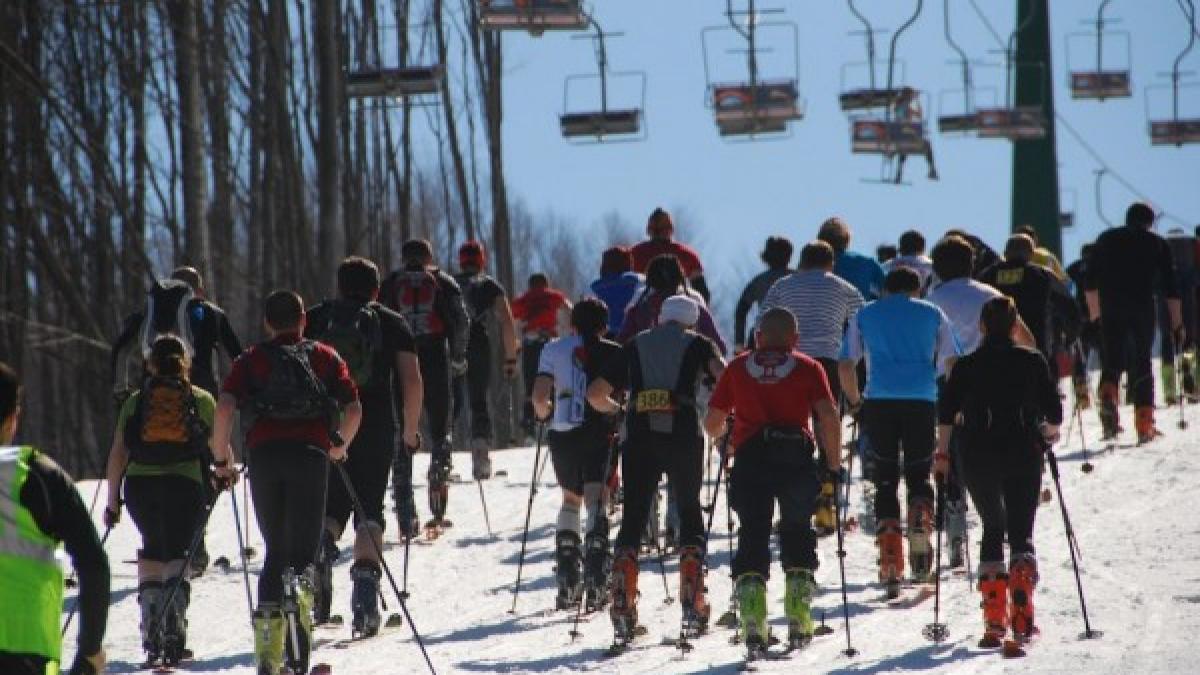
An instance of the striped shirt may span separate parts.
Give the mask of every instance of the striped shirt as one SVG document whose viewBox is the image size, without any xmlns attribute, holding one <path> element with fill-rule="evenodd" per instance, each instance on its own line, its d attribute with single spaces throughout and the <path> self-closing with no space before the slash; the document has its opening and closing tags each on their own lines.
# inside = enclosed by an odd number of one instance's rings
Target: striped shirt
<svg viewBox="0 0 1200 675">
<path fill-rule="evenodd" d="M 836 359 L 841 351 L 843 336 L 847 325 L 864 305 L 863 296 L 854 286 L 830 272 L 818 269 L 798 271 L 782 278 L 771 287 L 762 303 L 762 312 L 778 306 L 790 310 L 797 320 L 799 332 L 797 349 L 809 357 L 817 359 Z"/>
</svg>

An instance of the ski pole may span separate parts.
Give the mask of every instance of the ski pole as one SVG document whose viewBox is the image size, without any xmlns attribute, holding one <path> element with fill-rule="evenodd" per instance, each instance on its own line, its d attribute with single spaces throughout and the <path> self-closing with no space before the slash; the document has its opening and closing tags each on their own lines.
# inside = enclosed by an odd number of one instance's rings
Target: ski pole
<svg viewBox="0 0 1200 675">
<path fill-rule="evenodd" d="M 242 492 L 243 490 L 243 501 L 247 506 L 246 512 L 245 531 L 244 541 L 240 542 L 243 557 L 248 558 L 256 556 L 256 551 L 253 546 L 248 545 L 251 536 L 250 525 L 250 501 L 248 491 L 248 482 L 243 481 Z"/>
<path fill-rule="evenodd" d="M 162 607 L 151 625 L 152 629 L 148 633 L 152 635 L 160 635 L 167 615 L 197 552 L 208 523 L 214 511 L 214 507 L 223 490 L 214 490 L 212 497 L 205 503 L 204 512 L 188 546 L 183 565 L 179 573 L 164 596 Z"/>
<path fill-rule="evenodd" d="M 79 608 L 78 598 L 75 604 L 70 611 L 60 634 L 65 636 L 66 633 L 73 620 L 73 619 Z M 103 535 L 100 539 L 100 545 L 102 550 L 114 526 L 107 526 Z"/>
<path fill-rule="evenodd" d="M 1184 430 L 1188 428 L 1188 424 L 1185 418 L 1185 403 L 1186 395 L 1183 389 L 1182 372 L 1179 366 L 1181 360 L 1177 352 L 1173 360 L 1173 367 L 1176 384 L 1179 418 L 1177 425 L 1179 429 Z"/>
<path fill-rule="evenodd" d="M 858 651 L 852 647 L 849 616 L 848 597 L 846 581 L 845 564 L 846 553 L 844 545 L 844 535 L 841 518 L 840 510 L 834 509 L 838 545 L 837 554 L 839 565 L 843 613 L 846 635 L 847 648 L 842 653 L 850 658 L 857 655 Z"/>
<path fill-rule="evenodd" d="M 253 622 L 253 603 L 248 568 L 248 557 L 246 553 L 245 541 L 242 535 L 240 512 L 237 503 L 236 492 L 231 489 L 231 502 L 235 524 L 235 532 L 238 538 L 238 543 L 241 554 L 242 569 L 246 598 L 249 611 Z"/>
<path fill-rule="evenodd" d="M 536 431 L 536 441 L 534 463 L 526 516 L 523 530 L 521 548 L 516 580 L 514 590 L 512 607 L 507 613 L 512 614 L 516 613 L 517 600 L 519 596 L 524 559 L 526 551 L 529 527 L 533 503 L 537 492 L 538 473 L 545 426 L 544 423 L 539 422 Z"/>
<path fill-rule="evenodd" d="M 1073 570 L 1080 602 L 1085 631 L 1082 637 L 1088 639 L 1102 635 L 1100 631 L 1093 630 L 1090 624 L 1078 565 L 1077 554 L 1074 532 L 1063 497 L 1057 460 L 1056 456 L 1050 444 L 1046 444 L 1044 450 L 1049 468 L 1057 493 L 1064 524 L 1064 528 L 1067 534 Z"/>
<path fill-rule="evenodd" d="M 483 485 L 482 481 L 477 481 L 482 507 L 486 527 L 489 537 L 495 539 L 495 534 L 494 534 L 490 524 L 490 518 Z"/>
<path fill-rule="evenodd" d="M 859 421 L 853 421 L 852 428 L 851 447 L 847 461 L 846 478 L 846 482 L 842 504 L 838 507 L 844 510 L 843 515 L 843 519 L 848 515 L 850 494 L 853 480 L 853 472 L 854 458 L 858 451 Z"/>
<path fill-rule="evenodd" d="M 397 598 L 402 611 L 430 672 L 436 675 L 436 671 L 429 656 L 420 633 L 416 627 L 400 589 L 385 558 L 380 543 L 372 533 L 368 532 L 368 538 L 379 560 L 390 585 Z M 363 523 L 368 523 L 367 514 L 351 481 L 342 463 L 333 461 L 331 457 L 330 461 L 339 475 L 350 498 L 358 519 Z"/>
<path fill-rule="evenodd" d="M 925 626 L 922 633 L 925 638 L 936 643 L 944 641 L 948 636 L 948 628 L 947 624 L 939 622 L 940 610 L 941 548 L 945 523 L 947 497 L 944 478 L 939 477 L 936 483 L 937 494 L 936 498 L 937 506 L 937 515 L 935 519 L 936 538 L 935 549 L 934 618 L 933 622 Z"/>
<path fill-rule="evenodd" d="M 663 603 L 667 605 L 673 604 L 675 600 L 670 593 L 665 567 L 665 551 L 657 537 L 653 539 L 658 553 L 658 565 L 660 569 L 660 574 L 664 588 L 665 597 Z"/>
</svg>

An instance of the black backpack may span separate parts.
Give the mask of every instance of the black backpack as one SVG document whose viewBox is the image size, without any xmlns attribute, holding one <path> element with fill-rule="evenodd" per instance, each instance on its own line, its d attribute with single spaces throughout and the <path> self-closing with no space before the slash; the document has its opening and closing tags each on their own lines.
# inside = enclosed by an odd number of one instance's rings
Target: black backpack
<svg viewBox="0 0 1200 675">
<path fill-rule="evenodd" d="M 188 306 L 195 297 L 193 289 L 187 284 L 181 281 L 170 279 L 155 281 L 148 294 L 142 322 L 139 333 L 139 345 L 143 359 L 148 358 L 155 340 L 163 335 L 174 334 L 182 340 L 189 357 L 194 357 L 195 353 L 194 342 L 188 312 Z"/>
<path fill-rule="evenodd" d="M 322 342 L 335 349 L 347 365 L 351 377 L 359 388 L 367 388 L 372 384 L 377 354 L 382 348 L 382 327 L 378 312 L 368 303 L 355 308 L 341 303 L 332 303 L 328 306 L 327 319 L 317 334 Z"/>
<path fill-rule="evenodd" d="M 132 461 L 145 464 L 162 465 L 197 459 L 207 455 L 211 427 L 200 418 L 196 399 L 190 384 L 178 378 L 168 377 L 150 377 L 140 391 L 134 412 L 126 422 L 123 436 Z"/>
<path fill-rule="evenodd" d="M 248 400 L 248 412 L 254 420 L 307 420 L 322 419 L 331 420 L 337 408 L 325 385 L 313 370 L 310 359 L 316 343 L 308 340 L 303 340 L 297 343 L 283 345 L 267 343 L 260 346 L 270 360 L 270 369 L 267 378 Z"/>
</svg>

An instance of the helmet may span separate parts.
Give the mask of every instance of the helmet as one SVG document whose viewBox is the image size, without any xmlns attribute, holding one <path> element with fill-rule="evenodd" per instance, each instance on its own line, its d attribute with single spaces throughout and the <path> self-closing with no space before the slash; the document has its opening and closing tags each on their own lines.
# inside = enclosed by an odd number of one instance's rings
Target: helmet
<svg viewBox="0 0 1200 675">
<path fill-rule="evenodd" d="M 486 265 L 486 254 L 485 249 L 482 243 L 476 240 L 468 240 L 460 247 L 458 252 L 460 268 L 472 267 L 482 270 Z"/>
</svg>

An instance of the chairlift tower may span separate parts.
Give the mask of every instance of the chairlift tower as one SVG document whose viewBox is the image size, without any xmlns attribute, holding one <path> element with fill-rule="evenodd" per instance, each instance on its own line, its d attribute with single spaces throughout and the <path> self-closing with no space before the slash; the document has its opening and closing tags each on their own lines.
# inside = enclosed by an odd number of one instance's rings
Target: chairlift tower
<svg viewBox="0 0 1200 675">
<path fill-rule="evenodd" d="M 1045 133 L 1039 138 L 1013 140 L 1011 219 L 1012 231 L 1024 224 L 1032 225 L 1038 235 L 1040 244 L 1061 257 L 1060 196 L 1054 122 L 1055 114 L 1053 91 L 1045 74 L 1051 72 L 1051 49 L 1048 0 L 1016 0 L 1017 25 L 1024 27 L 1016 33 L 1016 62 L 1021 63 L 1041 63 L 1045 70 L 1015 68 L 1015 105 L 1018 110 L 1024 106 L 1039 106 L 1046 118 Z"/>
</svg>

